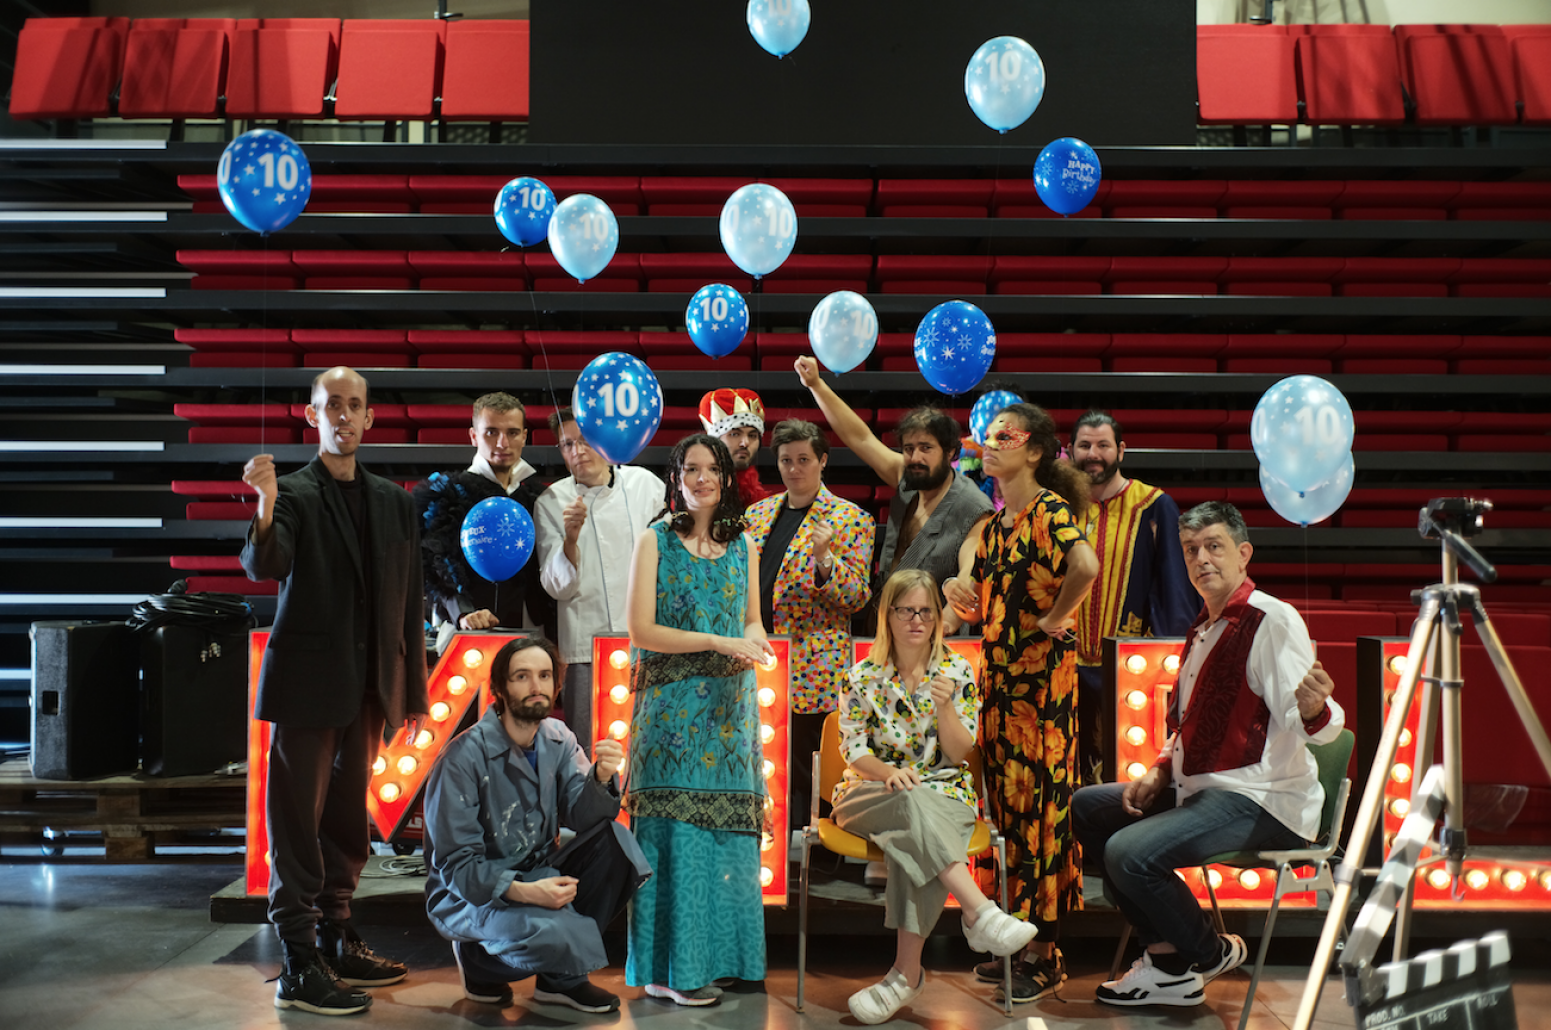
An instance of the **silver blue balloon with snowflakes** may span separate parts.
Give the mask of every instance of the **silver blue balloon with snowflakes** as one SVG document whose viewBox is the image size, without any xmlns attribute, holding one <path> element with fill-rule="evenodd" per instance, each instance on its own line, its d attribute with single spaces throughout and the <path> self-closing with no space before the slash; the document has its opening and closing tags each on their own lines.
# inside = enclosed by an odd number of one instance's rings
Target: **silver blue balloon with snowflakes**
<svg viewBox="0 0 1551 1030">
<path fill-rule="evenodd" d="M 1021 402 L 1025 399 L 1014 392 L 1006 390 L 993 390 L 980 397 L 973 406 L 970 416 L 970 425 L 971 435 L 975 442 L 983 445 L 990 424 L 1000 412 L 1010 405 Z"/>
<path fill-rule="evenodd" d="M 937 305 L 922 319 L 915 336 L 914 353 L 919 369 L 930 384 L 940 392 L 951 395 L 962 394 L 974 388 L 988 372 L 995 355 L 995 331 L 988 317 L 976 305 L 956 300 Z"/>
<path fill-rule="evenodd" d="M 660 385 L 649 368 L 636 357 L 620 352 L 610 352 L 598 356 L 583 369 L 573 389 L 572 407 L 579 430 L 589 446 L 612 464 L 626 464 L 633 460 L 654 436 L 662 417 L 663 399 Z"/>
<path fill-rule="evenodd" d="M 305 208 L 310 197 L 311 181 L 310 164 L 299 146 L 283 133 L 266 128 L 242 133 L 226 147 L 219 161 L 217 177 L 219 194 L 228 211 L 248 229 L 266 235 L 290 224 Z"/>
<path fill-rule="evenodd" d="M 517 501 L 509 497 L 490 497 L 474 505 L 465 517 L 460 530 L 460 546 L 471 568 L 486 581 L 501 583 L 516 575 L 531 557 L 535 541 L 535 529 L 530 515 Z"/>
</svg>

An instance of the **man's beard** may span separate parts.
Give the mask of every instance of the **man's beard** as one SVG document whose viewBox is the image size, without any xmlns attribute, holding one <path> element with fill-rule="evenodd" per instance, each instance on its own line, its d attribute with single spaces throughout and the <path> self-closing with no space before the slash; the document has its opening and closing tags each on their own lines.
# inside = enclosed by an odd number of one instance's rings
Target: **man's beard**
<svg viewBox="0 0 1551 1030">
<path fill-rule="evenodd" d="M 902 482 L 905 489 L 919 492 L 940 487 L 947 479 L 951 470 L 951 464 L 945 461 L 935 469 L 906 466 L 902 475 Z"/>
<path fill-rule="evenodd" d="M 746 451 L 734 451 L 731 455 L 734 468 L 736 472 L 743 472 L 753 465 L 754 455 L 752 450 Z"/>
<path fill-rule="evenodd" d="M 1088 467 L 1089 463 L 1084 463 L 1083 470 L 1088 477 L 1092 486 L 1101 486 L 1111 481 L 1118 473 L 1119 461 L 1113 463 L 1097 462 L 1103 467 L 1097 471 L 1090 471 Z"/>
<path fill-rule="evenodd" d="M 535 697 L 526 704 L 517 705 L 508 697 L 508 709 L 513 719 L 519 722 L 536 723 L 548 717 L 554 706 L 549 699 L 542 697 Z"/>
</svg>

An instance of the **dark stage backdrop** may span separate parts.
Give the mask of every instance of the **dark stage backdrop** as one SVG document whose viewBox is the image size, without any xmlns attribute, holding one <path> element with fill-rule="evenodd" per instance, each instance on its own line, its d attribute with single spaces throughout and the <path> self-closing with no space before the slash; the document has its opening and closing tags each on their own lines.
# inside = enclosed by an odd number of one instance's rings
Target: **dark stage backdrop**
<svg viewBox="0 0 1551 1030">
<path fill-rule="evenodd" d="M 761 50 L 748 32 L 742 0 L 531 0 L 531 142 L 549 144 L 995 145 L 1040 146 L 1067 134 L 1097 145 L 1193 145 L 1195 141 L 1195 0 L 960 0 L 812 0 L 812 28 L 800 46 L 781 61 Z M 964 98 L 964 68 L 979 44 L 997 35 L 1021 36 L 1041 55 L 1047 73 L 1045 97 L 1031 119 L 1002 136 L 979 121 Z"/>
</svg>

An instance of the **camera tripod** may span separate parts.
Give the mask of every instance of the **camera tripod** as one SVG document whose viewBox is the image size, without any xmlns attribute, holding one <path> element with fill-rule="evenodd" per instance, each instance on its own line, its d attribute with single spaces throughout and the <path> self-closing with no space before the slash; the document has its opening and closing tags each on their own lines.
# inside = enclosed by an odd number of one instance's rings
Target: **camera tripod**
<svg viewBox="0 0 1551 1030">
<path fill-rule="evenodd" d="M 1413 593 L 1421 607 L 1411 634 L 1405 665 L 1378 745 L 1344 857 L 1334 877 L 1336 886 L 1294 1024 L 1294 1030 L 1309 1030 L 1361 870 L 1361 864 L 1382 810 L 1385 784 L 1420 681 L 1427 686 L 1420 699 L 1413 811 L 1437 813 L 1439 801 L 1428 802 L 1423 789 L 1442 794 L 1443 827 L 1438 843 L 1447 871 L 1458 886 L 1467 847 L 1463 816 L 1464 791 L 1461 746 L 1461 608 L 1469 612 L 1500 680 L 1546 771 L 1551 776 L 1551 744 L 1485 610 L 1477 587 L 1458 582 L 1458 562 L 1462 560 L 1486 583 L 1496 579 L 1496 570 L 1464 538 L 1480 532 L 1491 502 L 1464 498 L 1440 498 L 1429 502 L 1418 514 L 1421 537 L 1441 540 L 1442 582 Z M 1355 934 L 1341 961 L 1350 983 L 1361 982 L 1384 933 Z M 1405 948 L 1409 931 L 1410 889 L 1418 848 L 1392 857 L 1392 862 L 1408 864 L 1396 933 L 1396 958 Z M 1440 709 L 1442 718 L 1443 762 L 1439 771 L 1430 769 Z M 1431 675 L 1422 675 L 1429 658 Z"/>
</svg>

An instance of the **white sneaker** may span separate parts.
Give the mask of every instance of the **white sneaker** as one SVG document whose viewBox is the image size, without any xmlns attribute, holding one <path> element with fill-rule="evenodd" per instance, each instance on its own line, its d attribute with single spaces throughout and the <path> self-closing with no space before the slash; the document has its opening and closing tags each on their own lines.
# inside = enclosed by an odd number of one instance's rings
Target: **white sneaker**
<svg viewBox="0 0 1551 1030">
<path fill-rule="evenodd" d="M 1217 977 L 1239 967 L 1247 958 L 1247 947 L 1241 936 L 1233 934 L 1220 934 L 1221 952 L 1219 959 L 1214 963 L 1195 966 L 1202 975 L 1204 983 L 1209 983 Z"/>
<path fill-rule="evenodd" d="M 1010 955 L 1022 949 L 1036 936 L 1039 928 L 1031 921 L 1024 921 L 1016 919 L 1004 912 L 993 903 L 988 902 L 979 912 L 975 923 L 972 927 L 966 922 L 961 923 L 967 943 L 976 952 L 988 952 L 998 957 Z"/>
<path fill-rule="evenodd" d="M 1188 1007 L 1204 1003 L 1204 982 L 1202 974 L 1193 967 L 1184 974 L 1168 974 L 1154 965 L 1150 953 L 1145 952 L 1120 979 L 1105 982 L 1096 989 L 1096 999 L 1107 1004 L 1123 1006 L 1160 1005 Z"/>
<path fill-rule="evenodd" d="M 719 988 L 709 985 L 693 990 L 681 990 L 662 985 L 648 984 L 645 988 L 645 993 L 651 997 L 670 1000 L 681 1006 L 705 1006 L 716 1004 L 720 999 L 722 992 Z"/>
<path fill-rule="evenodd" d="M 888 1021 L 902 1008 L 920 994 L 924 987 L 924 970 L 917 985 L 911 987 L 903 974 L 892 969 L 883 980 L 850 996 L 848 1006 L 853 1016 L 864 1024 L 872 1025 Z"/>
</svg>

